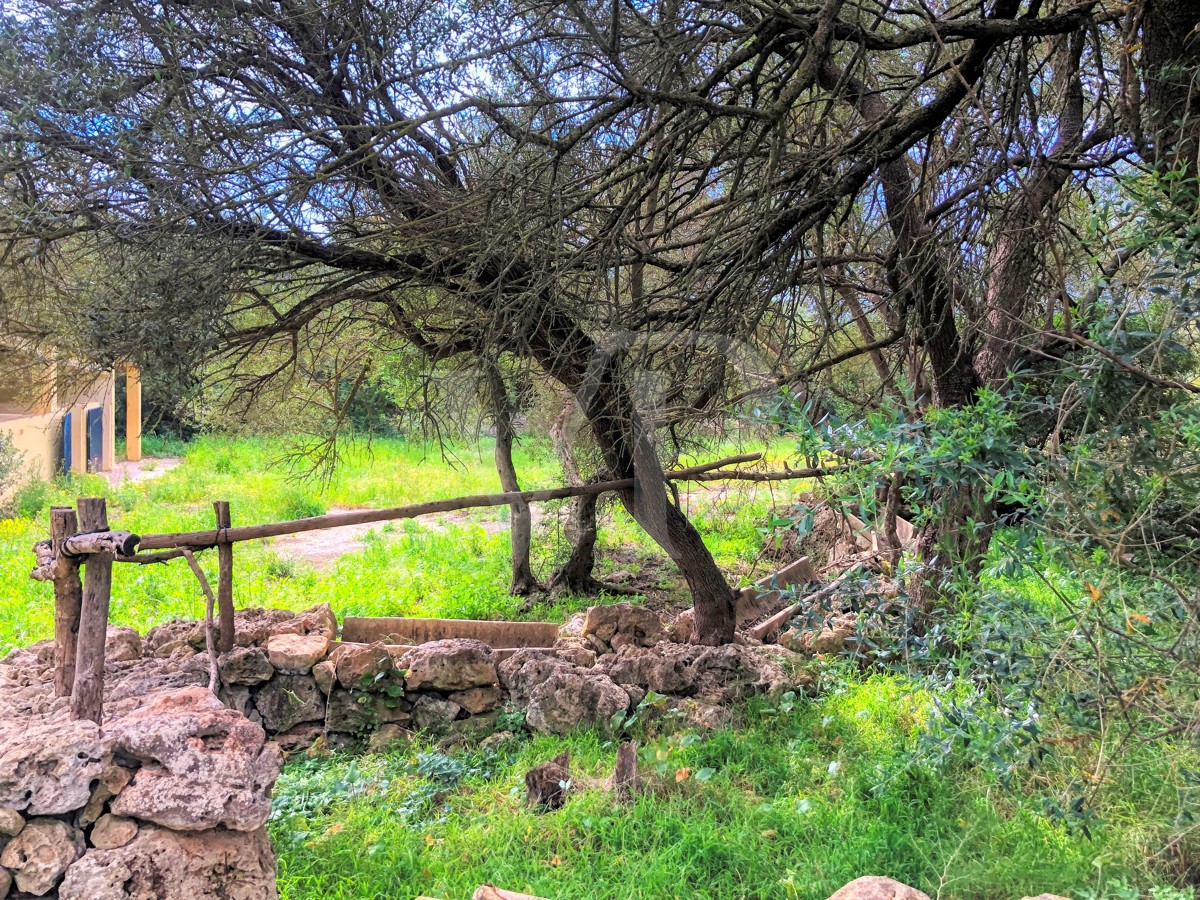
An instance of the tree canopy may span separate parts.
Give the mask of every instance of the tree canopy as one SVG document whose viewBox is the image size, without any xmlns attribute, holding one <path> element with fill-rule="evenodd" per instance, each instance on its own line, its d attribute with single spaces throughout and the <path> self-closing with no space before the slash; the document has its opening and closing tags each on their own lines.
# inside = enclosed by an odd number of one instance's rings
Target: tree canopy
<svg viewBox="0 0 1200 900">
<path fill-rule="evenodd" d="M 337 341 L 363 358 L 389 347 L 412 346 L 429 359 L 518 360 L 575 395 L 612 476 L 640 480 L 621 500 L 680 566 L 696 599 L 698 640 L 731 640 L 733 592 L 692 525 L 666 497 L 655 439 L 661 428 L 787 388 L 870 406 L 885 396 L 912 411 L 970 406 L 982 389 L 1005 391 L 1018 373 L 1052 371 L 1080 353 L 1108 353 L 1094 330 L 1107 313 L 1102 287 L 1139 266 L 1154 245 L 1131 243 L 1119 206 L 1139 172 L 1174 172 L 1193 185 L 1198 144 L 1195 32 L 1200 10 L 1185 0 L 936 2 L 715 3 L 697 0 L 452 3 L 272 0 L 23 2 L 5 12 L 0 40 L 0 236 L 34 288 L 16 278 L 2 309 L 11 329 L 36 342 L 60 327 L 45 296 L 71 297 L 87 325 L 78 341 L 108 355 L 226 380 L 250 391 L 298 365 L 309 348 Z M 1168 390 L 1192 389 L 1133 356 L 1120 362 L 1131 375 Z M 861 358 L 872 365 L 868 386 L 854 389 L 837 374 Z M 946 552 L 945 534 L 930 528 L 926 557 Z"/>
</svg>

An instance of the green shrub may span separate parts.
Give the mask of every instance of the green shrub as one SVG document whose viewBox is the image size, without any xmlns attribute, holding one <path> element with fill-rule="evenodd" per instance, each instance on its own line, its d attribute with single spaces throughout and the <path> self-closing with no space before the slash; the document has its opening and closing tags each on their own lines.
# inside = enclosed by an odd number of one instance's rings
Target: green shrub
<svg viewBox="0 0 1200 900">
<path fill-rule="evenodd" d="M 47 480 L 39 478 L 34 478 L 21 485 L 13 495 L 11 506 L 13 514 L 20 518 L 35 519 L 41 518 L 50 503 L 53 490 L 53 483 Z"/>
</svg>

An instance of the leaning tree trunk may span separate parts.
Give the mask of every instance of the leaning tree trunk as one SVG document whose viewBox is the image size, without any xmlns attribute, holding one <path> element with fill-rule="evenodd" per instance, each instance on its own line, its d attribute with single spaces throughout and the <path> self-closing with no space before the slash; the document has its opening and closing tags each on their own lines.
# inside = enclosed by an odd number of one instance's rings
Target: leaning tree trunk
<svg viewBox="0 0 1200 900">
<path fill-rule="evenodd" d="M 635 487 L 617 492 L 618 498 L 633 518 L 675 562 L 689 587 L 695 605 L 694 643 L 716 645 L 732 642 L 734 636 L 736 591 L 729 585 L 699 533 L 679 508 L 669 501 L 663 470 L 654 449 L 651 431 L 638 411 L 621 373 L 622 353 L 603 350 L 572 321 L 548 313 L 539 321 L 540 329 L 530 348 L 546 372 L 574 392 L 603 457 L 608 473 L 613 479 L 634 478 Z"/>
<path fill-rule="evenodd" d="M 488 366 L 487 378 L 496 434 L 495 463 L 504 492 L 515 492 L 521 490 L 512 455 L 515 434 L 514 421 L 514 409 L 504 384 L 503 376 L 495 366 Z M 512 558 L 512 578 L 509 593 L 518 596 L 527 596 L 540 587 L 532 572 L 530 557 L 532 522 L 530 505 L 521 499 L 510 504 L 510 534 Z"/>
</svg>

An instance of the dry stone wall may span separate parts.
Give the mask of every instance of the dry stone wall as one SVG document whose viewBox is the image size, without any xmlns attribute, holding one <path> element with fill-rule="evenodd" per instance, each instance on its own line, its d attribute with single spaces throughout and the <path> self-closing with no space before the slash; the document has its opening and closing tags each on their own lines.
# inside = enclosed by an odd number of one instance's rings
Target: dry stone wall
<svg viewBox="0 0 1200 900">
<path fill-rule="evenodd" d="M 275 897 L 275 860 L 265 826 L 271 807 L 271 794 L 283 757 L 261 727 L 222 705 L 205 687 L 171 687 L 143 696 L 141 704 L 99 725 L 69 719 L 65 701 L 44 696 L 39 678 L 49 663 L 36 651 L 0 667 L 0 897 L 49 897 L 71 900 L 264 900 Z M 109 705 L 108 713 L 131 706 L 128 696 Z"/>
<path fill-rule="evenodd" d="M 419 730 L 446 733 L 459 740 L 482 740 L 498 728 L 500 713 L 508 710 L 504 724 L 557 735 L 588 723 L 607 727 L 654 691 L 689 720 L 709 726 L 728 721 L 726 705 L 752 694 L 806 686 L 809 682 L 804 658 L 783 648 L 751 643 L 709 648 L 672 642 L 655 614 L 627 604 L 596 608 L 570 625 L 554 647 L 521 649 L 501 661 L 489 645 L 467 638 L 434 641 L 412 649 L 336 642 L 338 623 L 328 604 L 298 614 L 269 608 L 237 612 L 234 649 L 217 657 L 220 686 L 216 697 L 207 688 L 210 669 L 201 622 L 171 622 L 141 635 L 129 628 L 111 628 L 106 645 L 104 726 L 70 720 L 65 698 L 54 698 L 51 641 L 15 651 L 0 663 L 0 898 L 34 896 L 78 900 L 254 900 L 275 897 L 273 855 L 264 827 L 283 754 L 317 745 L 382 748 Z"/>
</svg>

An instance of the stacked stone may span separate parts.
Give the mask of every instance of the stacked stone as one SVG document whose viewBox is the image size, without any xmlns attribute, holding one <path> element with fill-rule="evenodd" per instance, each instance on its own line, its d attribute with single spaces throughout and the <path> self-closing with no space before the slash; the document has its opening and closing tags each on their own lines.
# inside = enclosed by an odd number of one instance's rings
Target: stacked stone
<svg viewBox="0 0 1200 900">
<path fill-rule="evenodd" d="M 271 810 L 271 793 L 283 758 L 260 727 L 224 706 L 203 687 L 153 693 L 142 705 L 100 727 L 91 722 L 72 720 L 61 703 L 41 714 L 0 719 L 0 898 L 15 888 L 20 896 L 53 897 L 63 900 L 186 900 L 211 894 L 213 884 L 230 886 L 224 897 L 275 898 L 275 859 L 264 827 Z"/>
</svg>

